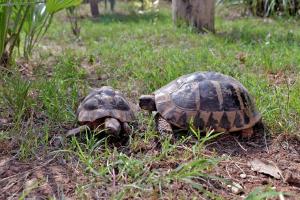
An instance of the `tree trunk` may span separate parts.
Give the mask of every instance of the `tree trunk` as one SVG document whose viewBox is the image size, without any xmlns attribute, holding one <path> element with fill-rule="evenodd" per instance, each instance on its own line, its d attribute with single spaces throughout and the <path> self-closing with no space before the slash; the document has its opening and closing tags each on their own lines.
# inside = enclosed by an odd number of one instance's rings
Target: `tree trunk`
<svg viewBox="0 0 300 200">
<path fill-rule="evenodd" d="M 110 7 L 112 12 L 114 12 L 114 11 L 116 0 L 110 0 Z"/>
<path fill-rule="evenodd" d="M 98 17 L 99 15 L 98 0 L 90 0 L 90 5 L 91 13 L 93 17 Z"/>
<path fill-rule="evenodd" d="M 172 3 L 173 20 L 177 25 L 183 22 L 187 23 L 192 26 L 193 26 L 200 32 L 210 31 L 214 32 L 214 15 L 215 1 L 213 0 L 173 0 Z"/>
</svg>

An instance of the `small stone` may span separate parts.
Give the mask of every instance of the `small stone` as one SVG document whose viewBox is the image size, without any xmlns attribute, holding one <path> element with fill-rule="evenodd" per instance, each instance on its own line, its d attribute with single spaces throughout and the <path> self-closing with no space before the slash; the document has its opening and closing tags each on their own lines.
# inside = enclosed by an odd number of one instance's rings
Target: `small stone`
<svg viewBox="0 0 300 200">
<path fill-rule="evenodd" d="M 241 176 L 240 177 L 244 179 L 248 176 L 247 175 L 243 173 L 239 175 Z"/>
<path fill-rule="evenodd" d="M 231 192 L 235 194 L 239 194 L 243 193 L 243 187 L 238 183 L 233 182 L 232 185 L 227 185 L 227 187 L 231 189 Z"/>
<path fill-rule="evenodd" d="M 0 124 L 4 124 L 8 123 L 8 120 L 4 118 L 0 118 Z"/>
</svg>

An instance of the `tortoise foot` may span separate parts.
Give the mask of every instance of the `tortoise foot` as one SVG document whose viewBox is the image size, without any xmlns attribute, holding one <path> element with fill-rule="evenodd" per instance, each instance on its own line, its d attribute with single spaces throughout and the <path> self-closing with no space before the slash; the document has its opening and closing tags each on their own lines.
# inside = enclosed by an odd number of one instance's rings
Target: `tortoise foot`
<svg viewBox="0 0 300 200">
<path fill-rule="evenodd" d="M 248 139 L 252 137 L 254 133 L 253 128 L 250 128 L 242 130 L 242 137 Z"/>
</svg>

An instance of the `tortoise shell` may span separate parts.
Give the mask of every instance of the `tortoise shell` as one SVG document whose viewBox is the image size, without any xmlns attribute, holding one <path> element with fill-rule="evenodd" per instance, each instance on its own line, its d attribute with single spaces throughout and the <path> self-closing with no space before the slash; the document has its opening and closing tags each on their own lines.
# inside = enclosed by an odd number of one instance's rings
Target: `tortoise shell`
<svg viewBox="0 0 300 200">
<path fill-rule="evenodd" d="M 77 109 L 78 121 L 83 124 L 91 122 L 95 122 L 95 121 L 106 117 L 110 117 L 115 118 L 122 122 L 131 122 L 134 118 L 134 114 L 131 108 L 130 104 L 120 92 L 108 86 L 104 86 L 100 88 L 94 89 L 90 93 L 82 102 L 79 106 L 78 111 Z"/>
<path fill-rule="evenodd" d="M 233 78 L 216 72 L 197 72 L 186 75 L 180 77 L 154 92 L 157 111 L 170 123 L 180 128 L 187 129 L 190 123 L 201 130 L 205 130 L 205 128 L 211 128 L 218 132 L 225 131 L 231 132 L 249 128 L 255 125 L 261 119 L 261 115 L 256 109 L 254 101 L 245 87 L 239 82 Z"/>
</svg>

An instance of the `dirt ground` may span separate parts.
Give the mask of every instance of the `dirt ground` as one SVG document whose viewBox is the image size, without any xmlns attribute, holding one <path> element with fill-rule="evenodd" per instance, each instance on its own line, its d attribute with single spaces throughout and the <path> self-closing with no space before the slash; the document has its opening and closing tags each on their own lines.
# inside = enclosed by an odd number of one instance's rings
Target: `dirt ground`
<svg viewBox="0 0 300 200">
<path fill-rule="evenodd" d="M 269 186 L 277 191 L 286 192 L 285 199 L 296 199 L 300 192 L 300 142 L 299 138 L 285 135 L 281 135 L 275 138 L 266 138 L 256 134 L 252 139 L 248 140 L 243 139 L 238 135 L 231 134 L 221 136 L 214 141 L 208 144 L 205 151 L 206 155 L 213 154 L 217 154 L 223 159 L 213 170 L 212 174 L 238 184 L 241 188 L 235 192 L 230 185 L 222 185 L 211 183 L 210 190 L 222 196 L 227 199 L 242 199 L 251 191 L 258 187 Z M 19 161 L 13 156 L 14 148 L 13 144 L 8 141 L 6 143 L 2 143 L 0 149 L 0 199 L 18 199 L 21 195 L 31 198 L 44 199 L 52 196 L 58 198 L 75 199 L 78 185 L 87 184 L 89 180 L 80 169 L 80 168 L 73 163 L 66 162 L 63 158 L 53 156 L 49 158 L 41 158 L 26 162 Z M 256 158 L 264 161 L 268 161 L 276 165 L 281 171 L 281 177 L 277 179 L 266 174 L 256 172 L 252 170 L 249 162 Z"/>
<path fill-rule="evenodd" d="M 62 159 L 53 158 L 49 159 L 38 160 L 30 162 L 25 162 L 17 161 L 14 157 L 2 156 L 0 160 L 0 199 L 18 199 L 23 196 L 23 197 L 35 199 L 47 199 L 50 197 L 54 197 L 61 199 L 64 197 L 71 200 L 75 195 L 76 184 L 84 183 L 86 180 L 80 171 L 69 164 L 64 163 Z"/>
<path fill-rule="evenodd" d="M 300 142 L 299 137 L 295 136 L 281 135 L 275 138 L 271 138 L 261 137 L 261 135 L 256 134 L 251 140 L 243 140 L 237 135 L 223 135 L 214 142 L 208 145 L 207 149 L 211 151 L 216 151 L 217 154 L 224 158 L 214 170 L 214 174 L 239 184 L 242 188 L 236 195 L 230 194 L 230 196 L 237 198 L 237 194 L 242 198 L 251 191 L 258 187 L 269 186 L 277 191 L 284 192 L 292 195 L 285 195 L 286 199 L 297 199 L 300 192 Z M 255 159 L 258 159 L 264 162 L 268 162 L 279 168 L 281 172 L 279 180 L 269 175 L 252 170 L 250 162 Z M 232 191 L 229 187 L 229 193 Z"/>
</svg>

